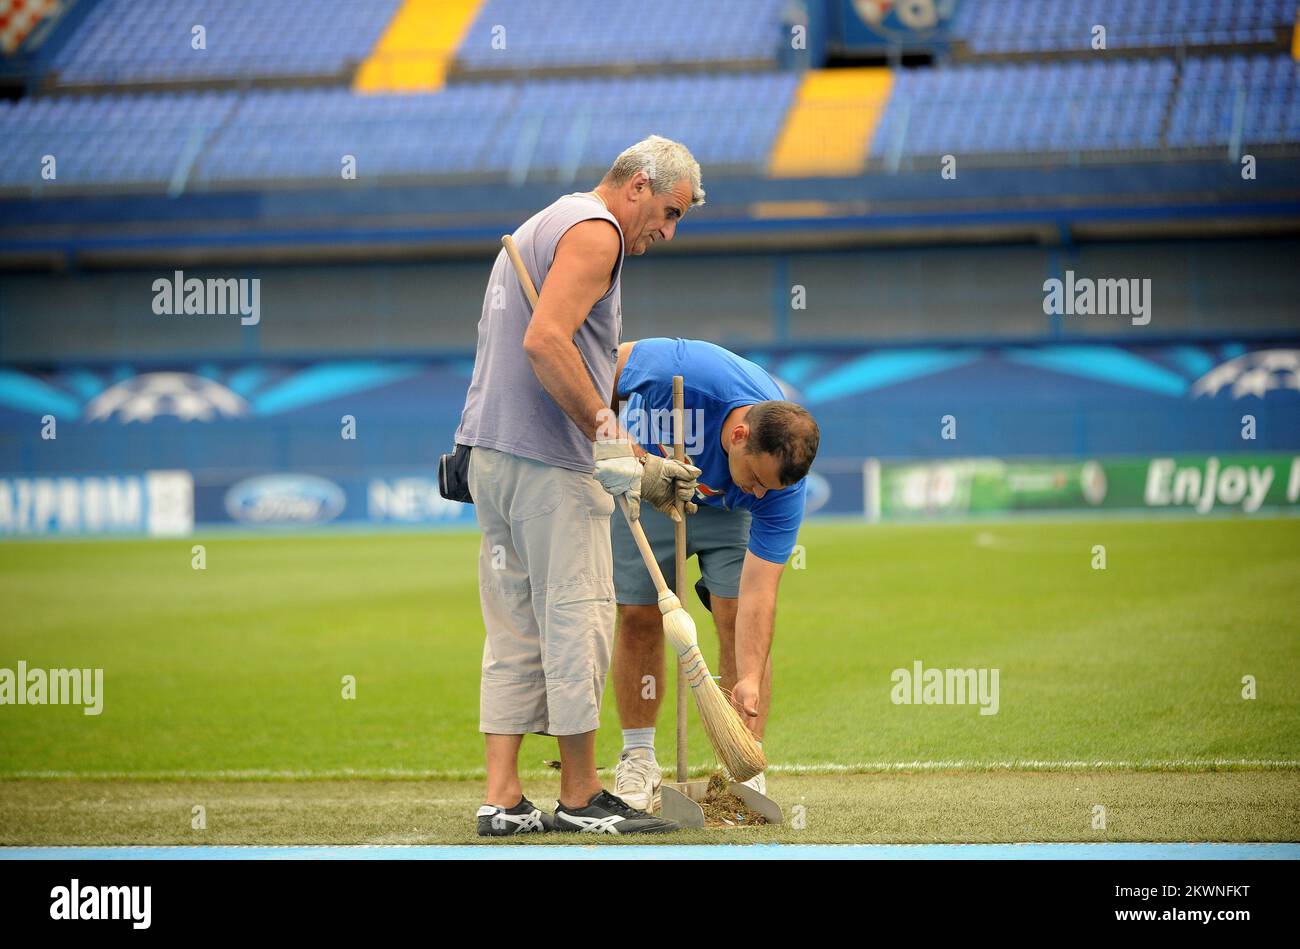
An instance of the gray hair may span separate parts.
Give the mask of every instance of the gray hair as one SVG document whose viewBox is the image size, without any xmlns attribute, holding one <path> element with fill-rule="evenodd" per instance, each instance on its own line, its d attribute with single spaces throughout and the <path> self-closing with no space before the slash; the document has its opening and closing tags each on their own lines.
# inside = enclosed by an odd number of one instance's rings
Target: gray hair
<svg viewBox="0 0 1300 949">
<path fill-rule="evenodd" d="M 702 187 L 700 166 L 686 146 L 678 142 L 656 135 L 652 135 L 622 151 L 605 176 L 605 181 L 615 185 L 626 183 L 638 172 L 644 172 L 651 181 L 651 194 L 661 194 L 671 190 L 676 183 L 684 179 L 689 181 L 692 193 L 691 207 L 705 204 L 705 192 Z"/>
</svg>

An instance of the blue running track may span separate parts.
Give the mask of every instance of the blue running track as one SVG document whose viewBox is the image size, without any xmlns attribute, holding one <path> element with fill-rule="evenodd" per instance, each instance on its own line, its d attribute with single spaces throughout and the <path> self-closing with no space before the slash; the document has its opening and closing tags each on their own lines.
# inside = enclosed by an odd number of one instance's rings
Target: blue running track
<svg viewBox="0 0 1300 949">
<path fill-rule="evenodd" d="M 783 844 L 727 845 L 632 845 L 552 846 L 543 845 L 411 846 L 244 846 L 0 847 L 0 860 L 257 860 L 435 860 L 439 859 L 588 860 L 706 859 L 779 860 L 791 859 L 912 860 L 1146 860 L 1213 859 L 1236 860 L 1300 860 L 1300 843 L 1020 843 L 1004 844 L 787 845 Z"/>
</svg>

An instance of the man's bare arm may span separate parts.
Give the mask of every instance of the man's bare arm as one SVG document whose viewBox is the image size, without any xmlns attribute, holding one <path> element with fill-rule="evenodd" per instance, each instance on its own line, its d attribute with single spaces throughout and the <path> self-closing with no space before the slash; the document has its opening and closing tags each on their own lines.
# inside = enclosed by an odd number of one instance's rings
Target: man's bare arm
<svg viewBox="0 0 1300 949">
<path fill-rule="evenodd" d="M 737 668 L 737 680 L 732 699 L 752 721 L 758 714 L 759 688 L 772 646 L 778 589 L 785 564 L 771 563 L 746 550 L 741 575 L 735 629 L 735 644 Z"/>
<path fill-rule="evenodd" d="M 784 564 L 772 563 L 746 550 L 741 574 L 736 624 L 737 679 L 760 679 L 766 666 L 772 644 L 778 591 Z"/>
<path fill-rule="evenodd" d="M 540 291 L 538 303 L 522 344 L 533 369 L 546 391 L 589 438 L 596 439 L 598 420 L 608 405 L 594 387 L 573 338 L 597 301 L 607 292 L 620 247 L 618 233 L 605 220 L 588 220 L 571 227 L 558 243 L 554 260 Z"/>
</svg>

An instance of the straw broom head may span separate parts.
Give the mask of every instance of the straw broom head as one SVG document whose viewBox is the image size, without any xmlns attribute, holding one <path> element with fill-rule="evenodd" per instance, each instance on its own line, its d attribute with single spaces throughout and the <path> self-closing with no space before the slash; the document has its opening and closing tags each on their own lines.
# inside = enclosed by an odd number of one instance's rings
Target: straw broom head
<svg viewBox="0 0 1300 949">
<path fill-rule="evenodd" d="M 676 596 L 668 590 L 658 597 L 666 638 L 678 657 L 679 666 L 689 685 L 707 735 L 716 753 L 734 780 L 745 781 L 763 771 L 767 765 L 764 753 L 751 732 L 744 724 L 726 696 L 711 675 L 698 647 L 695 623 Z"/>
</svg>

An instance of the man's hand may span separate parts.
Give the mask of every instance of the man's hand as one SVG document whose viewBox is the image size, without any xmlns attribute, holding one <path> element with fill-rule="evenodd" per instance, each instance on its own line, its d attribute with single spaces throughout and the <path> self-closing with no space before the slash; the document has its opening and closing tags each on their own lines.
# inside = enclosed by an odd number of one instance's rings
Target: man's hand
<svg viewBox="0 0 1300 949">
<path fill-rule="evenodd" d="M 644 467 L 644 474 L 640 486 L 640 497 L 655 508 L 676 520 L 677 501 L 683 502 L 685 513 L 694 514 L 698 507 L 691 501 L 697 488 L 700 469 L 691 465 L 653 455 L 647 455 Z"/>
<path fill-rule="evenodd" d="M 732 691 L 731 700 L 742 720 L 752 731 L 756 727 L 758 719 L 759 687 L 759 680 L 755 678 L 745 678 L 737 681 Z"/>
<path fill-rule="evenodd" d="M 615 497 L 622 495 L 627 498 L 629 516 L 633 520 L 639 519 L 639 509 L 645 465 L 643 461 L 637 459 L 630 442 L 625 440 L 605 441 L 597 440 L 594 445 L 595 478 L 608 493 Z"/>
</svg>

